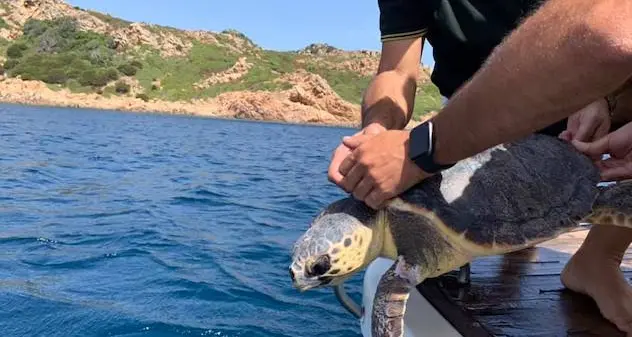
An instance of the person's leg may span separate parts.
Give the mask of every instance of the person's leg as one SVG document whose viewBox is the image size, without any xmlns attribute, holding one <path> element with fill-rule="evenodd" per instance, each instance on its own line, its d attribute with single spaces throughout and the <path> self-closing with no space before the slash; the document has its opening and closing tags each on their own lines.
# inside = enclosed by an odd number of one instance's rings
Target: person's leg
<svg viewBox="0 0 632 337">
<path fill-rule="evenodd" d="M 620 269 L 620 265 L 625 252 L 632 241 L 632 229 L 603 225 L 594 225 L 580 248 L 573 256 L 565 267 L 561 277 L 562 284 L 571 290 L 590 296 L 596 303 L 604 317 L 615 324 L 620 330 L 625 331 L 632 337 L 632 288 L 628 283 Z"/>
</svg>

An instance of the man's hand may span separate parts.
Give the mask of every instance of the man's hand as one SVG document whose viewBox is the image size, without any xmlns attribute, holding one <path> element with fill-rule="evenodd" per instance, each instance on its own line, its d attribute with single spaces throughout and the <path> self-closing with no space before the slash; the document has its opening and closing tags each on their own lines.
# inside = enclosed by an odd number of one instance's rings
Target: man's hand
<svg viewBox="0 0 632 337">
<path fill-rule="evenodd" d="M 569 141 L 576 140 L 584 142 L 592 142 L 606 135 L 609 131 L 611 124 L 607 103 L 604 99 L 600 99 L 585 107 L 569 117 L 566 130 L 559 134 L 559 138 Z"/>
<path fill-rule="evenodd" d="M 601 171 L 601 177 L 602 181 L 612 181 L 623 180 L 632 178 L 632 121 L 617 130 L 593 142 L 589 142 L 573 141 L 573 145 L 579 150 L 594 159 Z M 603 160 L 601 159 L 603 154 L 609 154 L 610 158 Z"/>
<path fill-rule="evenodd" d="M 342 162 L 340 166 L 341 179 L 334 181 L 346 191 L 353 194 L 356 199 L 363 201 L 369 206 L 375 209 L 381 208 L 385 202 L 406 190 L 422 180 L 428 175 L 416 166 L 408 157 L 408 149 L 409 131 L 396 130 L 382 131 L 376 135 L 359 135 L 355 137 L 343 140 L 344 145 L 354 150 Z"/>
<path fill-rule="evenodd" d="M 328 180 L 341 186 L 337 183 L 344 178 L 340 172 L 340 165 L 344 159 L 349 156 L 354 148 L 350 148 L 343 142 L 334 150 L 328 170 Z M 368 125 L 360 131 L 349 137 L 345 137 L 342 139 L 349 139 L 353 143 L 358 145 L 369 137 L 379 134 L 381 132 L 386 130 L 385 127 L 377 123 L 373 123 Z"/>
</svg>

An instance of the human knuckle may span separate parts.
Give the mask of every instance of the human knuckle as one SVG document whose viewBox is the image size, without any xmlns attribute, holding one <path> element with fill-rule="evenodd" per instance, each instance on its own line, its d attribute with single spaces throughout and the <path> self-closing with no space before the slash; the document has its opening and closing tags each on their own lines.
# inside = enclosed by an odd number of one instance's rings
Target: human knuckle
<svg viewBox="0 0 632 337">
<path fill-rule="evenodd" d="M 376 179 L 373 173 L 373 172 L 368 171 L 364 178 L 365 179 L 367 184 L 371 185 L 375 188 L 379 188 L 379 187 L 376 183 Z"/>
<path fill-rule="evenodd" d="M 388 192 L 390 189 L 389 183 L 388 185 L 387 182 L 382 179 L 380 179 L 380 180 L 375 183 L 379 186 L 379 191 L 383 194 Z"/>
<path fill-rule="evenodd" d="M 356 162 L 357 160 L 357 154 L 356 156 L 355 152 L 351 152 L 346 156 L 344 160 L 350 162 Z"/>
<path fill-rule="evenodd" d="M 368 159 L 364 157 L 358 160 L 357 163 L 359 167 L 365 170 L 369 169 L 371 166 L 371 165 L 370 161 L 366 160 Z"/>
<path fill-rule="evenodd" d="M 379 199 L 380 200 L 383 193 L 383 192 L 380 187 L 378 187 L 374 189 L 372 195 L 372 201 L 375 203 L 379 203 Z"/>
<path fill-rule="evenodd" d="M 334 164 L 330 164 L 327 171 L 327 175 L 329 178 L 333 178 L 335 173 L 337 169 L 338 168 L 333 165 Z"/>
<path fill-rule="evenodd" d="M 377 167 L 377 163 L 373 160 L 369 158 L 365 160 L 365 163 L 366 167 L 370 169 L 375 169 Z"/>
</svg>

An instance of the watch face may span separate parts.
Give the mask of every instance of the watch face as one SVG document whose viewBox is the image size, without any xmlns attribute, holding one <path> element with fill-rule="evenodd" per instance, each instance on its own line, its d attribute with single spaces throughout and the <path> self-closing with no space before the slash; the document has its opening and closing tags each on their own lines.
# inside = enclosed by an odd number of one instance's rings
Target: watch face
<svg viewBox="0 0 632 337">
<path fill-rule="evenodd" d="M 411 130 L 410 145 L 410 157 L 415 158 L 426 155 L 428 154 L 430 147 L 430 138 L 429 140 L 430 132 L 428 123 L 425 123 Z"/>
<path fill-rule="evenodd" d="M 411 130 L 409 150 L 411 160 L 425 172 L 432 174 L 444 169 L 450 168 L 454 164 L 446 165 L 440 165 L 434 162 L 433 158 L 433 127 L 432 122 L 428 121 Z"/>
</svg>

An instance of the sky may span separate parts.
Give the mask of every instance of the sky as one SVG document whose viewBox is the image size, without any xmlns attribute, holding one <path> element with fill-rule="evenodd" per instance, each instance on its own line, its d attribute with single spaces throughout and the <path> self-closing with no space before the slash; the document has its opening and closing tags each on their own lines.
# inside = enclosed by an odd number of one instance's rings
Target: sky
<svg viewBox="0 0 632 337">
<path fill-rule="evenodd" d="M 313 1 L 279 0 L 234 0 L 228 1 L 206 0 L 82 0 L 65 0 L 71 5 L 106 13 L 126 20 L 153 23 L 184 29 L 198 29 L 214 31 L 221 31 L 225 29 L 235 29 L 243 33 L 263 48 L 283 51 L 300 49 L 312 43 L 326 43 L 345 50 L 365 49 L 370 50 L 380 50 L 379 29 L 379 11 L 377 0 L 327 0 Z M 423 65 L 433 66 L 431 46 L 426 44 L 422 58 Z"/>
</svg>

